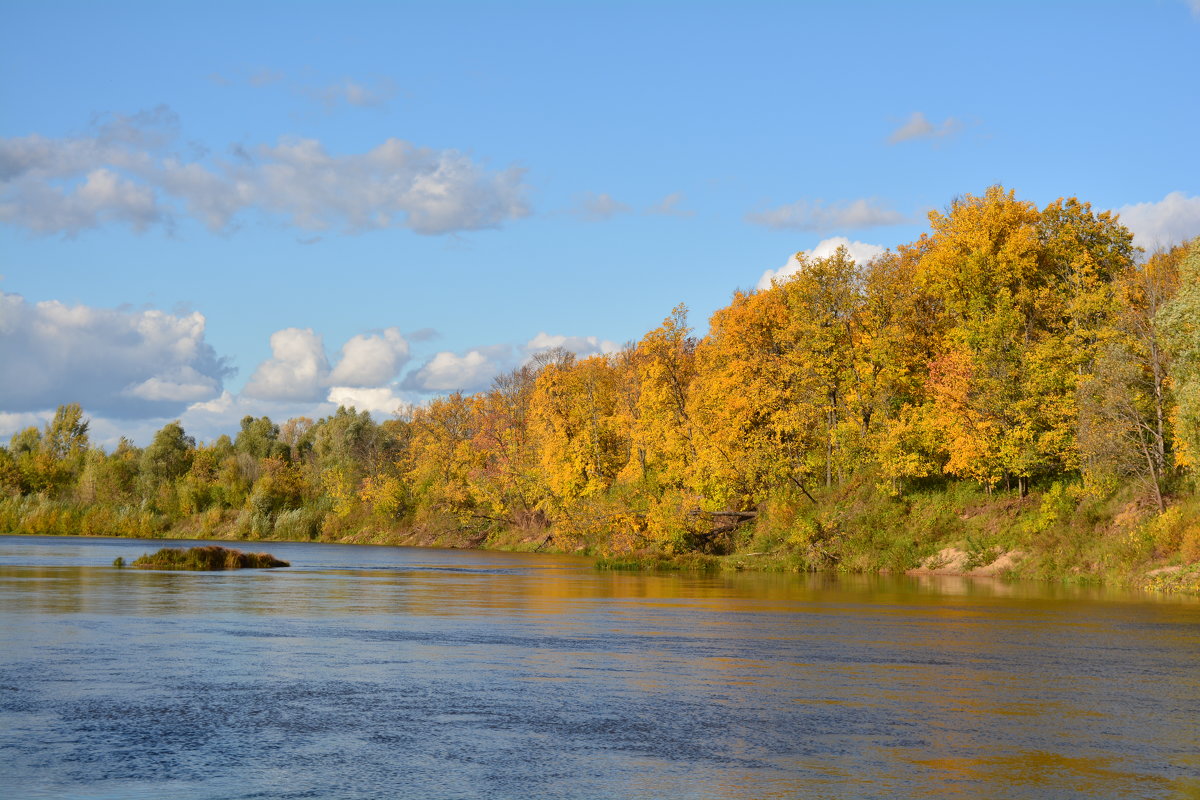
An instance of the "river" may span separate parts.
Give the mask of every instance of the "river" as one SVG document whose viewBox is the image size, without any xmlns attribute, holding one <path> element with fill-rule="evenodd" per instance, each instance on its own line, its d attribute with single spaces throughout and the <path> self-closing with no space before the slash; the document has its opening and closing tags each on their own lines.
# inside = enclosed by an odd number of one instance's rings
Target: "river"
<svg viewBox="0 0 1200 800">
<path fill-rule="evenodd" d="M 638 574 L 595 571 L 586 560 L 562 556 L 274 542 L 248 545 L 292 562 L 291 568 L 214 573 L 150 572 L 110 566 L 173 542 L 116 539 L 4 536 L 0 538 L 0 798 L 737 798 L 1200 798 L 1200 603 L 1192 599 L 961 579 L 753 574 Z"/>
</svg>

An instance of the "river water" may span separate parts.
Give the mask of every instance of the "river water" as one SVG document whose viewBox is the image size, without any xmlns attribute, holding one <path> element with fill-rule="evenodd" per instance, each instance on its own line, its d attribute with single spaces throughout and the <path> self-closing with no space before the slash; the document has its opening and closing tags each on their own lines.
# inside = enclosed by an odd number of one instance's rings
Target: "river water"
<svg viewBox="0 0 1200 800">
<path fill-rule="evenodd" d="M 255 544 L 292 563 L 289 569 L 207 573 L 148 572 L 109 566 L 163 546 L 163 541 L 0 536 L 0 798 L 531 798 L 1200 798 L 1200 603 L 1187 599 L 950 579 L 609 573 L 571 557 L 296 543 Z"/>
</svg>

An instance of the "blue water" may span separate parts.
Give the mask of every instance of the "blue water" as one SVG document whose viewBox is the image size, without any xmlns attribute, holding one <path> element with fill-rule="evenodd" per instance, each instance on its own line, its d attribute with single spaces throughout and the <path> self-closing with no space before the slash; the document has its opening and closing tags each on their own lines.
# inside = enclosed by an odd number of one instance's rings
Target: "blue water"
<svg viewBox="0 0 1200 800">
<path fill-rule="evenodd" d="M 122 539 L 0 537 L 0 798 L 935 798 L 1200 797 L 1200 604 L 1193 600 L 952 579 L 848 578 L 741 574 L 705 576 L 606 573 L 570 557 L 291 543 L 252 544 L 292 563 L 289 569 L 207 573 L 148 572 L 110 567 L 165 543 Z"/>
</svg>

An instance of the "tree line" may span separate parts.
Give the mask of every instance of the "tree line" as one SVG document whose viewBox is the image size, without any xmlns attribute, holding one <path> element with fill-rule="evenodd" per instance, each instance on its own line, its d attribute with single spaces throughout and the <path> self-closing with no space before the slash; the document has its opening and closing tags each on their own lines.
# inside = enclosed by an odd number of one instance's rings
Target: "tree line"
<svg viewBox="0 0 1200 800">
<path fill-rule="evenodd" d="M 848 485 L 893 500 L 968 483 L 986 495 L 1019 498 L 1057 484 L 1102 497 L 1123 491 L 1160 513 L 1181 496 L 1193 496 L 1200 467 L 1200 239 L 1146 255 L 1116 216 L 1071 197 L 1040 208 L 1001 187 L 955 199 L 917 240 L 858 264 L 842 249 L 824 259 L 797 253 L 797 270 L 759 291 L 739 292 L 710 318 L 707 335 L 696 337 L 682 304 L 645 336 L 614 354 L 580 358 L 559 349 L 540 353 L 478 394 L 454 393 L 383 422 L 347 407 L 322 420 L 245 418 L 236 434 L 198 445 L 176 421 L 165 426 L 144 449 L 124 440 L 110 452 L 90 445 L 83 409 L 66 404 L 45 427 L 20 431 L 0 453 L 0 490 L 10 526 L 24 527 L 38 514 L 60 514 L 44 525 L 78 524 L 95 533 L 151 533 L 180 525 L 253 537 L 336 538 L 363 527 L 398 530 L 437 525 L 479 532 L 521 529 L 564 548 L 586 540 L 614 552 L 712 550 L 769 507 L 780 530 L 798 526 L 806 506 L 817 507 Z"/>
</svg>

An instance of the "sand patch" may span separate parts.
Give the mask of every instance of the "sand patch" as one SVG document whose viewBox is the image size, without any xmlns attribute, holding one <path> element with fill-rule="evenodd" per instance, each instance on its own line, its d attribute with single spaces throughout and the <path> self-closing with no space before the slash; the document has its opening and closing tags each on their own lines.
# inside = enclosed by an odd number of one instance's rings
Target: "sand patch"
<svg viewBox="0 0 1200 800">
<path fill-rule="evenodd" d="M 940 575 L 982 577 L 995 576 L 1015 567 L 1026 555 L 1022 551 L 1014 550 L 1000 553 L 989 563 L 968 568 L 972 556 L 966 551 L 956 547 L 948 547 L 925 559 L 919 567 L 905 571 L 910 575 Z"/>
</svg>

